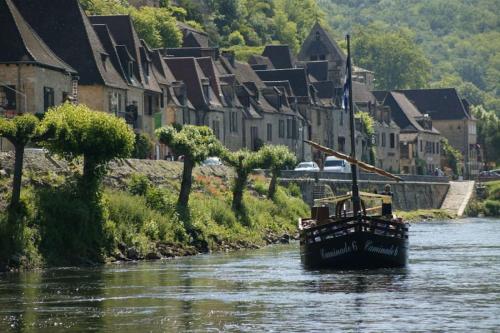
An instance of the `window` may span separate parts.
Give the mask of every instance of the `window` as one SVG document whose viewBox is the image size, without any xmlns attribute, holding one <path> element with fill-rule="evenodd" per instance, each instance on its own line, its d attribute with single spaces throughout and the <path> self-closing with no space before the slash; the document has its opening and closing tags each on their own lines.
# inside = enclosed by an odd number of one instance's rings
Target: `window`
<svg viewBox="0 0 500 333">
<path fill-rule="evenodd" d="M 267 141 L 272 141 L 272 124 L 268 123 L 267 126 Z"/>
<path fill-rule="evenodd" d="M 345 152 L 345 138 L 343 137 L 338 137 L 338 148 L 340 152 Z"/>
<path fill-rule="evenodd" d="M 234 133 L 238 132 L 237 119 L 237 113 L 235 112 L 230 112 L 230 132 Z"/>
<path fill-rule="evenodd" d="M 310 56 L 310 60 L 313 61 L 319 60 L 318 59 L 318 57 L 314 55 L 315 56 Z"/>
<path fill-rule="evenodd" d="M 133 72 L 134 70 L 133 63 L 134 62 L 130 61 L 128 63 L 128 73 L 129 79 L 132 79 L 133 77 Z"/>
<path fill-rule="evenodd" d="M 423 152 L 423 142 L 424 141 L 420 140 L 420 152 Z"/>
<path fill-rule="evenodd" d="M 325 60 L 326 58 L 326 56 L 324 55 L 320 55 L 319 58 L 321 60 Z"/>
<path fill-rule="evenodd" d="M 296 118 L 293 118 L 292 121 L 292 137 L 293 139 L 297 139 L 298 137 L 298 131 L 297 122 Z"/>
<path fill-rule="evenodd" d="M 49 87 L 44 87 L 44 110 L 47 111 L 48 109 L 49 108 L 54 106 L 55 105 L 54 100 L 54 89 Z"/>
<path fill-rule="evenodd" d="M 432 154 L 435 154 L 435 144 L 436 143 L 432 142 Z"/>
<path fill-rule="evenodd" d="M 255 151 L 259 149 L 260 141 L 258 135 L 258 128 L 255 126 L 251 126 L 250 130 L 251 142 L 251 147 L 253 151 Z"/>
<path fill-rule="evenodd" d="M 440 154 L 440 145 L 438 141 L 436 144 L 436 154 Z"/>
<path fill-rule="evenodd" d="M 287 138 L 292 138 L 292 121 L 291 119 L 287 119 Z"/>
<path fill-rule="evenodd" d="M 384 147 L 386 146 L 386 133 L 382 133 L 382 139 L 381 146 Z"/>
<path fill-rule="evenodd" d="M 317 112 L 317 125 L 320 126 L 321 126 L 321 114 L 320 110 L 315 111 Z"/>
<path fill-rule="evenodd" d="M 165 92 L 163 88 L 161 88 L 160 104 L 160 107 L 163 108 L 164 108 L 164 106 Z"/>
<path fill-rule="evenodd" d="M 219 125 L 220 127 L 220 122 L 217 120 L 213 120 L 212 125 L 212 127 L 215 137 L 220 140 L 220 130 Z"/>
<path fill-rule="evenodd" d="M 344 124 L 344 114 L 343 110 L 341 110 L 340 115 L 340 125 L 343 126 Z"/>
<path fill-rule="evenodd" d="M 279 138 L 284 138 L 285 136 L 285 125 L 284 120 L 279 120 Z"/>
<path fill-rule="evenodd" d="M 390 133 L 390 148 L 395 148 L 395 135 L 394 133 Z"/>
</svg>

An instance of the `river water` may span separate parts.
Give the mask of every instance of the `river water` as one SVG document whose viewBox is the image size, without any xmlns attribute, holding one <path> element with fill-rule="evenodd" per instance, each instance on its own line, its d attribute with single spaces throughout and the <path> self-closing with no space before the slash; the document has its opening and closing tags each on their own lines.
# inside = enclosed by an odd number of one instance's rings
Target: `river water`
<svg viewBox="0 0 500 333">
<path fill-rule="evenodd" d="M 37 272 L 0 275 L 0 332 L 64 332 L 68 331 L 107 332 L 328 332 L 341 331 L 364 332 L 430 332 L 469 331 L 500 332 L 500 242 L 499 221 L 482 219 L 466 219 L 452 222 L 421 223 L 412 225 L 410 263 L 409 268 L 356 271 L 307 271 L 301 268 L 298 243 L 230 254 L 204 255 L 167 261 L 114 264 L 95 269 L 54 269 Z"/>
</svg>

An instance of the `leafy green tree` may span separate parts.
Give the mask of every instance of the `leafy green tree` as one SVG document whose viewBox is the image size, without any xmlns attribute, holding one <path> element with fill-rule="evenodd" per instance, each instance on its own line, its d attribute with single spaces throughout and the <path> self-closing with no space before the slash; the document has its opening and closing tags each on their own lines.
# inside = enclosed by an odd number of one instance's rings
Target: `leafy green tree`
<svg viewBox="0 0 500 333">
<path fill-rule="evenodd" d="M 182 34 L 176 24 L 176 20 L 170 11 L 165 8 L 143 7 L 136 9 L 131 7 L 129 10 L 133 20 L 135 28 L 139 36 L 147 42 L 149 46 L 154 48 L 169 47 L 179 47 L 182 42 Z"/>
<path fill-rule="evenodd" d="M 53 133 L 53 138 L 44 142 L 44 146 L 48 148 L 51 152 L 59 154 L 70 160 L 83 157 L 82 191 L 91 199 L 96 198 L 101 179 L 105 172 L 105 168 L 108 162 L 116 158 L 122 158 L 129 157 L 133 148 L 135 137 L 134 133 L 123 120 L 112 115 L 92 110 L 84 105 L 74 105 L 66 103 L 49 110 L 42 122 L 42 133 L 46 132 Z"/>
<path fill-rule="evenodd" d="M 151 152 L 153 148 L 153 143 L 151 139 L 147 134 L 143 133 L 136 133 L 135 136 L 135 140 L 134 149 L 132 155 L 133 158 L 140 159 L 145 159 L 149 157 Z"/>
<path fill-rule="evenodd" d="M 160 142 L 170 147 L 176 155 L 184 155 L 184 162 L 181 188 L 178 200 L 178 207 L 184 208 L 188 206 L 192 183 L 192 173 L 195 166 L 211 156 L 219 156 L 223 150 L 222 144 L 215 136 L 209 127 L 203 126 L 185 125 L 181 127 L 171 125 L 156 130 L 156 134 Z"/>
<path fill-rule="evenodd" d="M 363 28 L 362 30 L 358 29 L 354 34 L 353 43 L 353 54 L 354 62 L 359 66 L 375 72 L 377 79 L 376 84 L 377 88 L 386 90 L 412 88 L 423 88 L 429 85 L 430 77 L 430 62 L 414 42 L 412 37 L 406 32 L 402 30 L 395 32 L 387 32 Z"/>
<path fill-rule="evenodd" d="M 11 118 L 13 119 L 0 118 L 0 136 L 5 138 L 11 142 L 14 147 L 15 153 L 15 157 L 13 183 L 12 193 L 10 206 L 14 209 L 19 206 L 22 178 L 24 151 L 27 144 L 37 137 L 37 129 L 39 125 L 39 121 L 38 118 L 30 114 L 25 114 Z"/>
<path fill-rule="evenodd" d="M 472 113 L 477 120 L 477 133 L 478 141 L 483 149 L 485 162 L 491 162 L 500 163 L 500 118 L 492 111 L 487 111 L 481 106 L 472 106 Z"/>
<path fill-rule="evenodd" d="M 262 161 L 262 165 L 266 168 L 270 170 L 271 174 L 271 179 L 268 192 L 268 197 L 273 199 L 276 193 L 277 183 L 278 178 L 281 174 L 282 170 L 289 167 L 294 167 L 297 163 L 297 159 L 295 155 L 285 146 L 281 145 L 264 145 L 258 152 L 261 157 Z"/>
<path fill-rule="evenodd" d="M 228 41 L 229 45 L 233 46 L 238 45 L 245 45 L 245 40 L 241 33 L 238 31 L 233 31 L 228 37 Z"/>
<path fill-rule="evenodd" d="M 252 170 L 263 166 L 263 161 L 259 152 L 253 152 L 246 150 L 240 150 L 236 152 L 230 152 L 226 151 L 222 156 L 223 160 L 229 165 L 235 169 L 236 175 L 233 186 L 233 196 L 232 207 L 235 212 L 244 212 L 243 198 L 244 190 L 247 183 L 249 174 Z"/>
<path fill-rule="evenodd" d="M 463 156 L 460 152 L 460 151 L 456 149 L 451 146 L 446 138 L 443 138 L 441 142 L 442 152 L 445 158 L 445 162 L 449 168 L 453 171 L 454 174 L 458 176 L 460 173 L 459 165 L 463 160 Z"/>
</svg>

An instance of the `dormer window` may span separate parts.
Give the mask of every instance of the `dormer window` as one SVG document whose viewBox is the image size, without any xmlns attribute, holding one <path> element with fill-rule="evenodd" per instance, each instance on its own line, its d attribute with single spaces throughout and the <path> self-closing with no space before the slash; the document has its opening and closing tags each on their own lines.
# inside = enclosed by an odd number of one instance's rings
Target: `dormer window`
<svg viewBox="0 0 500 333">
<path fill-rule="evenodd" d="M 101 54 L 101 59 L 102 65 L 105 71 L 106 69 L 107 71 L 107 60 L 108 56 L 105 54 Z"/>
<path fill-rule="evenodd" d="M 144 74 L 147 76 L 151 75 L 149 73 L 149 64 L 148 62 L 144 62 L 143 64 Z"/>
<path fill-rule="evenodd" d="M 315 34 L 315 38 L 318 42 L 320 39 L 320 32 L 318 31 L 317 30 Z"/>
<path fill-rule="evenodd" d="M 133 77 L 133 70 L 134 72 L 133 63 L 134 62 L 130 61 L 128 63 L 128 75 L 131 80 Z"/>
</svg>

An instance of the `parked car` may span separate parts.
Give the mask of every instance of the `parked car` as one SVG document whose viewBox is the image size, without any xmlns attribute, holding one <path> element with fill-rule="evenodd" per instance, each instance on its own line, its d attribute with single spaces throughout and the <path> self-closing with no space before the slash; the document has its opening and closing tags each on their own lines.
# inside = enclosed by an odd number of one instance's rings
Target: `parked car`
<svg viewBox="0 0 500 333">
<path fill-rule="evenodd" d="M 296 166 L 294 170 L 297 171 L 320 171 L 320 169 L 318 165 L 314 162 L 301 162 Z"/>
<path fill-rule="evenodd" d="M 218 157 L 208 157 L 207 159 L 202 162 L 203 167 L 204 166 L 208 166 L 223 165 L 223 164 L 220 158 Z"/>
<path fill-rule="evenodd" d="M 323 170 L 328 172 L 349 173 L 351 173 L 351 167 L 349 163 L 344 160 L 338 158 L 333 156 L 329 156 L 327 157 L 326 157 Z"/>
</svg>

